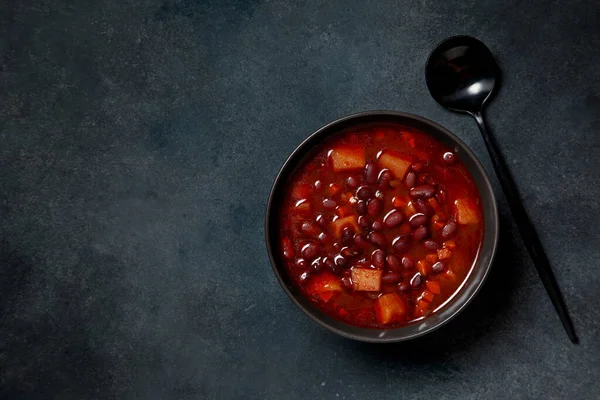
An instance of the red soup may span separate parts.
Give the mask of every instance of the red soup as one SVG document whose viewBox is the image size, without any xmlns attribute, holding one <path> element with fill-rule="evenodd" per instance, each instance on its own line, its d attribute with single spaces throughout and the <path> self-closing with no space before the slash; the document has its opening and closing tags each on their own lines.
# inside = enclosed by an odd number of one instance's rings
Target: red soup
<svg viewBox="0 0 600 400">
<path fill-rule="evenodd" d="M 340 133 L 316 149 L 298 168 L 289 183 L 280 216 L 280 243 L 288 274 L 304 295 L 323 311 L 333 317 L 353 325 L 370 328 L 399 327 L 425 317 L 440 308 L 461 287 L 476 259 L 483 239 L 483 222 L 481 202 L 474 180 L 453 151 L 424 133 L 399 126 L 382 125 L 365 127 Z"/>
</svg>

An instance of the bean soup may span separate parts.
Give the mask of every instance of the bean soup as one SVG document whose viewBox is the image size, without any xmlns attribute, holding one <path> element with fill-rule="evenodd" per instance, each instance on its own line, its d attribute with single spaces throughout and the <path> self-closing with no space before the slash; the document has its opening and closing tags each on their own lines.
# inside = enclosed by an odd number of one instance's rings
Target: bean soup
<svg viewBox="0 0 600 400">
<path fill-rule="evenodd" d="M 356 326 L 371 328 L 395 328 L 419 320 L 440 309 L 459 289 L 476 261 L 483 237 L 483 212 L 478 190 L 470 174 L 455 153 L 425 133 L 397 125 L 374 125 L 341 132 L 314 150 L 297 169 L 288 184 L 279 217 L 281 253 L 291 280 L 310 301 L 330 316 Z"/>
</svg>

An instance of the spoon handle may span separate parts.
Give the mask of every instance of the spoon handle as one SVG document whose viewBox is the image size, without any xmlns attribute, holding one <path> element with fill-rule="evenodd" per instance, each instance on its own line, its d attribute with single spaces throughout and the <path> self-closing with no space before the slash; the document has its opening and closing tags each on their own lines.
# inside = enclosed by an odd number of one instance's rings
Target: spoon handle
<svg viewBox="0 0 600 400">
<path fill-rule="evenodd" d="M 524 208 L 515 184 L 507 167 L 503 157 L 499 151 L 497 144 L 493 136 L 489 133 L 487 129 L 481 113 L 472 114 L 480 129 L 496 173 L 508 202 L 514 219 L 520 231 L 521 236 L 526 247 L 533 261 L 534 265 L 549 296 L 570 339 L 574 343 L 578 343 L 578 339 L 575 332 L 573 324 L 570 318 L 563 298 L 548 259 L 536 232 Z"/>
</svg>

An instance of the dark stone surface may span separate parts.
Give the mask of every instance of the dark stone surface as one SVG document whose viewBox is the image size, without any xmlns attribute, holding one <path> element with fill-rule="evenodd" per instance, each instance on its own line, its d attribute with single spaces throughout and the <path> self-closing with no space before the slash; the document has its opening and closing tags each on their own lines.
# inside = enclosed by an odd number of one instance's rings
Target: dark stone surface
<svg viewBox="0 0 600 400">
<path fill-rule="evenodd" d="M 313 1 L 124 0 L 120 1 L 5 1 L 0 6 L 0 395 L 1 399 L 52 399 L 135 398 L 144 399 L 230 398 L 249 399 L 443 399 L 597 399 L 600 395 L 600 284 L 598 216 L 600 212 L 600 1 Z M 572 346 L 564 333 L 502 202 L 502 240 L 492 276 L 473 304 L 446 328 L 424 339 L 403 345 L 377 346 L 340 339 L 315 325 L 289 302 L 274 278 L 263 245 L 264 206 L 274 175 L 290 151 L 315 128 L 347 113 L 369 109 L 394 109 L 417 113 L 436 120 L 457 133 L 491 167 L 473 120 L 447 112 L 435 104 L 424 87 L 423 64 L 431 48 L 445 36 L 465 33 L 481 38 L 493 50 L 505 74 L 502 89 L 487 114 L 555 269 L 582 342 Z"/>
</svg>

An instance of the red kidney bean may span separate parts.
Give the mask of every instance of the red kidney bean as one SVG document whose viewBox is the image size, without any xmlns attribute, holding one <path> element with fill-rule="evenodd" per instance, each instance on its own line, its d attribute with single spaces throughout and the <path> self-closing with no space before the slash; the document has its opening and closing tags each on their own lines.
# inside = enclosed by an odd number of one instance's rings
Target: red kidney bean
<svg viewBox="0 0 600 400">
<path fill-rule="evenodd" d="M 319 250 L 319 245 L 313 242 L 308 242 L 302 247 L 301 252 L 303 258 L 307 260 L 311 260 L 315 258 L 318 254 Z"/>
<path fill-rule="evenodd" d="M 382 233 L 380 232 L 371 232 L 368 237 L 369 240 L 376 246 L 380 248 L 384 248 L 387 247 L 388 243 L 387 237 Z"/>
<path fill-rule="evenodd" d="M 354 243 L 355 245 L 360 247 L 364 247 L 368 246 L 370 242 L 369 241 L 366 237 L 361 234 L 358 234 L 358 233 L 354 235 Z"/>
<path fill-rule="evenodd" d="M 410 168 L 411 168 L 411 170 L 418 172 L 420 171 L 424 168 L 424 164 L 419 162 L 415 163 L 413 163 Z"/>
<path fill-rule="evenodd" d="M 421 185 L 413 188 L 409 190 L 409 194 L 411 198 L 428 198 L 432 197 L 435 193 L 435 189 L 433 186 L 429 185 Z"/>
<path fill-rule="evenodd" d="M 298 258 L 296 261 L 296 267 L 300 269 L 305 269 L 309 266 L 308 265 L 307 261 L 302 258 Z"/>
<path fill-rule="evenodd" d="M 435 241 L 431 239 L 427 239 L 429 240 L 425 240 L 424 245 L 425 248 L 429 250 L 436 250 L 440 248 L 440 245 Z"/>
<path fill-rule="evenodd" d="M 384 226 L 382 222 L 378 220 L 377 220 L 373 222 L 371 228 L 375 231 L 382 231 Z"/>
<path fill-rule="evenodd" d="M 367 200 L 371 198 L 373 194 L 372 191 L 369 187 L 365 186 L 362 186 L 357 189 L 356 196 L 358 198 L 361 200 Z"/>
<path fill-rule="evenodd" d="M 392 245 L 393 249 L 398 253 L 402 253 L 410 249 L 409 236 L 407 235 L 400 235 L 393 240 Z"/>
<path fill-rule="evenodd" d="M 379 200 L 383 200 L 385 197 L 384 193 L 382 191 L 378 190 L 375 193 L 375 197 L 379 199 Z"/>
<path fill-rule="evenodd" d="M 342 249 L 342 245 L 338 242 L 334 242 L 332 245 L 333 249 L 337 251 L 340 251 Z"/>
<path fill-rule="evenodd" d="M 428 222 L 428 218 L 425 214 L 421 213 L 417 213 L 410 217 L 409 221 L 411 226 L 414 228 L 424 225 Z"/>
<path fill-rule="evenodd" d="M 285 236 L 282 240 L 282 248 L 283 254 L 286 259 L 291 259 L 293 258 L 295 253 L 293 244 L 290 238 L 286 237 Z"/>
<path fill-rule="evenodd" d="M 420 273 L 418 273 L 414 275 L 410 282 L 410 285 L 414 288 L 416 288 L 420 286 L 423 280 L 423 279 Z"/>
<path fill-rule="evenodd" d="M 415 229 L 414 233 L 413 231 L 413 237 L 416 239 L 414 240 L 420 241 L 424 239 L 428 236 L 428 231 L 427 227 L 422 225 Z"/>
<path fill-rule="evenodd" d="M 362 215 L 366 214 L 368 212 L 367 203 L 363 200 L 359 200 L 356 205 L 357 212 Z"/>
<path fill-rule="evenodd" d="M 417 180 L 417 174 L 414 172 L 412 171 L 408 173 L 405 179 L 405 184 L 408 189 L 409 189 L 413 188 L 416 184 Z"/>
<path fill-rule="evenodd" d="M 341 281 L 343 285 L 346 289 L 351 289 L 352 287 L 352 281 L 350 277 L 346 276 L 342 278 Z"/>
<path fill-rule="evenodd" d="M 346 183 L 348 187 L 353 189 L 357 188 L 359 183 L 358 179 L 352 176 L 351 176 L 346 179 Z"/>
<path fill-rule="evenodd" d="M 326 223 L 326 221 L 325 217 L 321 214 L 317 214 L 315 218 L 315 222 L 319 225 L 323 227 Z"/>
<path fill-rule="evenodd" d="M 381 250 L 382 249 L 378 249 L 374 251 L 373 252 L 371 256 L 371 263 L 375 268 L 379 269 L 383 269 L 385 266 L 385 251 Z"/>
<path fill-rule="evenodd" d="M 309 272 L 305 271 L 299 275 L 299 276 L 298 280 L 300 284 L 304 284 L 308 280 L 310 276 Z"/>
<path fill-rule="evenodd" d="M 409 270 L 414 268 L 414 263 L 412 259 L 406 256 L 404 256 L 401 262 L 404 269 Z"/>
<path fill-rule="evenodd" d="M 398 284 L 397 288 L 399 292 L 404 293 L 408 292 L 410 290 L 410 286 L 409 284 L 405 282 L 402 282 Z"/>
<path fill-rule="evenodd" d="M 456 161 L 456 157 L 454 153 L 450 152 L 445 152 L 442 157 L 443 161 L 448 165 L 452 165 Z"/>
<path fill-rule="evenodd" d="M 331 257 L 324 257 L 323 259 L 323 263 L 325 267 L 326 267 L 330 270 L 336 275 L 337 275 L 341 274 L 342 270 L 334 261 Z"/>
<path fill-rule="evenodd" d="M 323 187 L 322 181 L 318 180 L 314 182 L 314 189 L 318 191 L 321 191 Z"/>
<path fill-rule="evenodd" d="M 334 200 L 330 199 L 324 199 L 322 203 L 324 208 L 330 209 L 334 209 L 337 205 L 337 204 Z"/>
<path fill-rule="evenodd" d="M 368 162 L 365 167 L 364 174 L 365 172 L 365 179 L 367 183 L 372 184 L 373 184 L 377 182 L 378 172 L 374 163 L 370 162 Z"/>
<path fill-rule="evenodd" d="M 402 268 L 402 263 L 399 256 L 392 254 L 391 254 L 386 257 L 387 264 L 390 270 L 396 271 L 400 271 Z"/>
<path fill-rule="evenodd" d="M 447 197 L 447 193 L 443 188 L 439 188 L 437 192 L 435 198 L 436 196 L 436 200 L 441 204 L 446 202 Z"/>
<path fill-rule="evenodd" d="M 358 217 L 358 223 L 361 227 L 366 228 L 370 227 L 371 225 L 371 220 L 367 217 L 362 215 Z"/>
<path fill-rule="evenodd" d="M 378 185 L 379 189 L 387 189 L 390 187 L 390 183 L 392 179 L 392 177 L 390 171 L 386 169 L 385 169 L 380 172 L 378 179 Z"/>
<path fill-rule="evenodd" d="M 384 273 L 381 278 L 381 282 L 386 284 L 395 283 L 399 282 L 402 278 L 401 274 L 398 272 L 393 271 L 389 271 Z"/>
<path fill-rule="evenodd" d="M 368 201 L 367 208 L 368 206 L 368 212 L 369 216 L 373 217 L 373 218 L 378 216 L 381 212 L 383 209 L 383 205 L 382 201 L 377 198 L 373 198 Z"/>
<path fill-rule="evenodd" d="M 393 228 L 399 225 L 403 222 L 404 218 L 404 217 L 403 213 L 399 211 L 400 210 L 393 209 L 384 216 L 383 222 L 387 228 Z"/>
<path fill-rule="evenodd" d="M 456 222 L 451 220 L 442 228 L 441 234 L 442 238 L 446 239 L 449 238 L 456 232 L 457 228 L 457 224 Z"/>
<path fill-rule="evenodd" d="M 327 234 L 323 232 L 322 232 L 320 233 L 319 234 L 317 238 L 322 243 L 330 243 L 331 241 L 331 237 Z"/>
<path fill-rule="evenodd" d="M 309 236 L 318 236 L 321 231 L 316 224 L 313 223 L 308 221 L 306 221 L 302 223 L 301 227 L 301 231 L 305 234 Z"/>
<path fill-rule="evenodd" d="M 435 212 L 429 201 L 424 200 L 419 198 L 420 199 L 415 199 L 412 203 L 416 211 L 423 214 L 427 216 L 432 216 Z"/>
<path fill-rule="evenodd" d="M 432 267 L 432 271 L 437 274 L 442 272 L 445 268 L 445 264 L 443 262 L 437 261 L 439 262 L 434 263 Z"/>
<path fill-rule="evenodd" d="M 324 267 L 323 262 L 321 257 L 318 257 L 312 261 L 311 266 L 311 272 L 314 274 L 319 273 L 323 268 Z"/>
<path fill-rule="evenodd" d="M 357 256 L 362 252 L 360 250 L 354 247 L 343 247 L 340 252 L 341 255 L 345 258 L 349 258 Z"/>
<path fill-rule="evenodd" d="M 334 261 L 338 266 L 343 268 L 344 267 L 348 265 L 347 261 L 346 260 L 342 255 L 339 254 L 334 256 Z"/>
<path fill-rule="evenodd" d="M 342 231 L 342 243 L 344 246 L 348 246 L 352 244 L 353 242 L 354 233 L 351 228 L 347 227 L 345 227 Z"/>
</svg>

